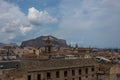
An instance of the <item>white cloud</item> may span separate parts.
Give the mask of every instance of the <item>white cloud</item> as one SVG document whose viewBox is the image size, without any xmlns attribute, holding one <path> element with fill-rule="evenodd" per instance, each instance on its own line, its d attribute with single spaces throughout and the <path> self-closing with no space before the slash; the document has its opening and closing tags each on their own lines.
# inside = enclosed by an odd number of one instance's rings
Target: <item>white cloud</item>
<svg viewBox="0 0 120 80">
<path fill-rule="evenodd" d="M 31 23 L 35 25 L 41 25 L 51 23 L 56 23 L 57 21 L 57 19 L 52 17 L 52 16 L 49 15 L 47 11 L 43 10 L 45 11 L 39 11 L 33 7 L 31 8 L 29 8 L 28 18 Z"/>
<path fill-rule="evenodd" d="M 10 32 L 8 39 L 13 39 L 17 36 L 15 34 L 11 33 Z"/>
<path fill-rule="evenodd" d="M 25 26 L 27 27 L 21 26 L 20 29 L 21 31 L 25 36 L 26 32 L 31 31 L 33 27 Z"/>
<path fill-rule="evenodd" d="M 57 33 L 59 34 L 57 35 L 61 35 L 72 41 L 72 40 L 78 42 L 83 42 L 80 44 L 89 45 L 96 45 L 100 47 L 102 46 L 107 47 L 116 47 L 120 45 L 120 40 L 119 36 L 120 32 L 119 30 L 120 30 L 119 24 L 120 26 L 120 15 L 119 17 L 120 11 L 120 0 L 73 0 L 62 0 L 62 1 L 59 8 L 60 8 L 61 16 L 62 14 L 60 25 L 59 23 L 60 28 L 61 29 L 56 32 Z M 84 41 L 81 41 L 82 40 Z"/>
<path fill-rule="evenodd" d="M 0 0 L 0 38 L 1 42 L 10 42 L 11 40 L 16 38 L 20 36 L 25 36 L 23 35 L 32 29 L 30 27 L 32 26 L 26 27 L 28 25 L 30 25 L 30 24 L 27 18 L 24 13 L 20 11 L 19 7 L 11 3 L 7 2 L 3 0 Z"/>
<path fill-rule="evenodd" d="M 22 41 L 22 40 L 27 38 L 28 39 L 38 36 L 48 34 L 52 34 L 56 36 L 59 36 L 68 40 L 72 42 L 77 42 L 84 45 L 90 45 L 94 46 L 95 45 L 107 47 L 116 47 L 120 45 L 120 36 L 119 38 L 120 30 L 120 26 L 119 28 L 120 22 L 120 0 L 61 0 L 60 5 L 54 6 L 52 7 L 57 7 L 56 9 L 52 10 L 51 11 L 51 7 L 47 6 L 49 7 L 49 11 L 48 9 L 41 11 L 38 10 L 33 7 L 31 8 L 29 8 L 28 16 L 24 16 L 26 15 L 24 13 L 20 11 L 19 7 L 15 5 L 4 1 L 5 0 L 0 0 L 0 37 L 1 41 L 7 42 L 13 39 L 17 39 Z M 58 20 L 54 17 L 53 18 L 50 14 L 51 12 L 53 16 L 57 16 L 60 19 L 58 24 L 48 25 L 53 27 L 43 27 L 45 26 L 49 26 L 44 24 L 56 23 Z M 24 35 L 28 33 L 26 32 L 29 32 L 29 35 Z M 40 26 L 38 27 L 35 26 Z M 55 14 L 54 12 L 55 10 Z"/>
</svg>

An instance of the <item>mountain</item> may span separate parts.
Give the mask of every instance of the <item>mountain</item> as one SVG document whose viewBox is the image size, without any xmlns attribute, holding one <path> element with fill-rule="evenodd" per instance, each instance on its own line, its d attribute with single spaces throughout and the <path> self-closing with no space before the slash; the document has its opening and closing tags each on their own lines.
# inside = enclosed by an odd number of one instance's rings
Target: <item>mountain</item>
<svg viewBox="0 0 120 80">
<path fill-rule="evenodd" d="M 38 38 L 25 41 L 24 40 L 21 44 L 21 47 L 35 47 L 39 48 L 40 47 L 44 47 L 46 43 L 45 43 L 48 37 L 48 36 L 42 36 L 38 37 Z M 62 39 L 59 39 L 55 37 L 51 36 L 49 36 L 49 37 L 51 42 L 53 46 L 62 47 L 67 47 L 67 45 L 66 40 Z"/>
<path fill-rule="evenodd" d="M 4 43 L 0 43 L 0 47 L 4 46 L 5 44 Z"/>
<path fill-rule="evenodd" d="M 15 46 L 19 46 L 15 43 L 0 43 L 0 47 L 7 46 L 11 46 L 11 47 Z"/>
</svg>

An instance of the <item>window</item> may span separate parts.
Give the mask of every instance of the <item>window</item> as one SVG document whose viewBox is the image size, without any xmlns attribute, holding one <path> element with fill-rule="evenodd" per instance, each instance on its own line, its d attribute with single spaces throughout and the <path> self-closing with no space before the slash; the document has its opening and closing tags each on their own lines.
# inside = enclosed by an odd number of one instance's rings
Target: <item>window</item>
<svg viewBox="0 0 120 80">
<path fill-rule="evenodd" d="M 16 69 L 18 69 L 19 65 L 17 63 L 16 65 Z"/>
<path fill-rule="evenodd" d="M 67 77 L 67 71 L 64 71 L 64 77 Z"/>
<path fill-rule="evenodd" d="M 88 76 L 85 77 L 88 78 Z"/>
<path fill-rule="evenodd" d="M 81 69 L 79 69 L 79 76 L 81 73 Z"/>
<path fill-rule="evenodd" d="M 88 74 L 88 68 L 86 68 L 85 71 L 86 74 Z"/>
<path fill-rule="evenodd" d="M 37 76 L 37 80 L 41 80 L 41 74 L 38 74 Z"/>
<path fill-rule="evenodd" d="M 75 70 L 72 70 L 72 76 L 75 76 Z"/>
<path fill-rule="evenodd" d="M 99 72 L 101 70 L 99 67 Z"/>
<path fill-rule="evenodd" d="M 79 77 L 79 80 L 81 80 L 81 77 Z"/>
<path fill-rule="evenodd" d="M 94 70 L 94 68 L 91 68 L 92 73 Z"/>
<path fill-rule="evenodd" d="M 51 76 L 50 72 L 47 72 L 47 79 L 50 79 L 51 77 Z"/>
<path fill-rule="evenodd" d="M 91 76 L 94 77 L 94 75 Z"/>
<path fill-rule="evenodd" d="M 28 80 L 32 80 L 31 77 L 31 75 L 28 75 Z"/>
<path fill-rule="evenodd" d="M 1 69 L 5 66 L 2 65 L 0 65 L 0 69 Z"/>
<path fill-rule="evenodd" d="M 59 78 L 60 76 L 60 75 L 59 71 L 56 71 L 56 78 Z"/>
</svg>

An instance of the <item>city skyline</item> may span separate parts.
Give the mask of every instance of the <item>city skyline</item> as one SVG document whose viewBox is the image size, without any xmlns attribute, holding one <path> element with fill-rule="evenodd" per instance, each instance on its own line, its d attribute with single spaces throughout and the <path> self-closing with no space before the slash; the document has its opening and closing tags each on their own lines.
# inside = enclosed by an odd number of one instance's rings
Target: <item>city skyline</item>
<svg viewBox="0 0 120 80">
<path fill-rule="evenodd" d="M 52 35 L 56 37 L 65 39 L 70 43 L 78 43 L 81 45 L 85 46 L 102 47 L 115 47 L 120 48 L 120 36 L 119 38 L 120 30 L 120 21 L 120 15 L 119 17 L 120 11 L 120 1 L 118 0 L 89 0 L 91 1 L 85 0 L 37 0 L 1 0 L 0 3 L 0 10 L 1 8 L 0 15 L 0 42 L 5 43 L 11 42 L 20 43 L 23 41 L 36 38 L 37 37 L 44 35 Z"/>
</svg>

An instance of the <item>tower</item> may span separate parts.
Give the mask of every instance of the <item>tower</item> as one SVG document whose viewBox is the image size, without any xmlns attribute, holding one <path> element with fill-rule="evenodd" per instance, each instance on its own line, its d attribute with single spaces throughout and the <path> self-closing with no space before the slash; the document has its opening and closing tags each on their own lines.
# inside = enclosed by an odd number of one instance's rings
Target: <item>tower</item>
<svg viewBox="0 0 120 80">
<path fill-rule="evenodd" d="M 49 35 L 45 41 L 45 53 L 51 53 L 52 51 L 52 45 L 51 40 Z"/>
<path fill-rule="evenodd" d="M 75 48 L 78 49 L 78 43 L 76 43 Z"/>
</svg>

